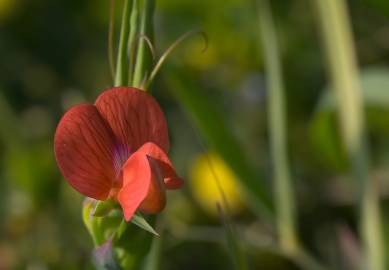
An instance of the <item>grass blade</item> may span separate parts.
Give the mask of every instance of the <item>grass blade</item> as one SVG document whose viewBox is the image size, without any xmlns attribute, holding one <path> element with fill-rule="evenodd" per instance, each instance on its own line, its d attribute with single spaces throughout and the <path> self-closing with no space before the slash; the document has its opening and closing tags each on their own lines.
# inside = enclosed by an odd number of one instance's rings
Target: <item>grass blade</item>
<svg viewBox="0 0 389 270">
<path fill-rule="evenodd" d="M 230 251 L 231 255 L 234 259 L 235 269 L 240 270 L 248 270 L 247 260 L 244 254 L 243 253 L 241 244 L 237 237 L 235 227 L 227 213 L 225 212 L 220 204 L 217 204 L 218 211 L 221 219 L 225 228 L 227 241 Z"/>
<path fill-rule="evenodd" d="M 287 144 L 286 133 L 287 127 L 285 117 L 284 87 L 281 68 L 281 63 L 276 35 L 270 5 L 268 0 L 260 0 L 258 3 L 258 11 L 262 45 L 265 64 L 268 94 L 268 124 L 270 143 L 270 149 L 272 161 L 274 184 L 274 195 L 276 211 L 276 220 L 279 240 L 282 248 L 288 251 L 292 252 L 297 249 L 297 245 L 295 204 L 294 201 L 295 197 L 291 179 L 288 159 L 287 154 Z"/>
<path fill-rule="evenodd" d="M 160 237 L 153 237 L 153 238 L 150 250 L 147 256 L 144 264 L 142 270 L 156 270 L 160 269 L 160 267 L 161 256 L 162 250 L 163 238 L 162 233 Z"/>
<path fill-rule="evenodd" d="M 128 42 L 127 46 L 129 62 L 128 73 L 128 84 L 132 86 L 132 79 L 135 61 L 136 61 L 136 37 L 139 29 L 138 28 L 139 8 L 138 4 L 138 0 L 133 0 L 133 3 L 130 18 L 130 26 Z"/>
<path fill-rule="evenodd" d="M 151 56 L 147 54 L 147 45 L 145 39 L 140 38 L 139 40 L 136 60 L 135 64 L 133 77 L 132 84 L 137 87 L 141 86 L 141 84 L 147 71 L 151 65 Z M 151 44 L 153 40 L 153 17 L 155 6 L 155 0 L 145 0 L 142 15 L 140 27 L 140 36 L 147 37 Z"/>
<path fill-rule="evenodd" d="M 127 46 L 128 42 L 129 35 L 130 19 L 130 0 L 124 0 L 122 19 L 119 44 L 117 60 L 117 63 L 114 86 L 124 86 L 127 84 L 128 68 Z"/>
<path fill-rule="evenodd" d="M 315 2 L 319 16 L 318 16 L 328 60 L 329 73 L 334 90 L 336 95 L 338 108 L 338 115 L 344 143 L 351 164 L 352 174 L 359 188 L 360 214 L 360 219 L 361 233 L 366 251 L 367 266 L 362 268 L 378 270 L 385 270 L 385 256 L 378 196 L 376 182 L 368 177 L 369 165 L 369 152 L 365 135 L 363 103 L 359 81 L 359 73 L 356 61 L 356 55 L 351 33 L 351 27 L 347 11 L 346 2 L 343 0 L 316 0 Z"/>
</svg>

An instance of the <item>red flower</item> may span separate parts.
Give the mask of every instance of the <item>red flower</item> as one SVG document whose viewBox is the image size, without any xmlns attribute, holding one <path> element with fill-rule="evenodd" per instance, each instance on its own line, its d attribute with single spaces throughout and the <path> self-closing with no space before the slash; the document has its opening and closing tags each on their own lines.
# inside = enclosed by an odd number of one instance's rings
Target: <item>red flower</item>
<svg viewBox="0 0 389 270">
<path fill-rule="evenodd" d="M 130 220 L 137 209 L 150 214 L 162 211 L 166 203 L 165 189 L 176 189 L 181 187 L 182 179 L 178 177 L 167 155 L 169 148 L 169 141 L 166 121 L 158 104 L 152 96 L 138 89 L 125 87 L 119 87 L 106 90 L 97 98 L 95 105 L 87 104 L 76 105 L 66 112 L 60 121 L 56 131 L 54 146 L 57 163 L 63 175 L 74 189 L 84 195 L 99 200 L 106 200 L 111 198 L 118 201 L 123 210 L 125 219 Z"/>
</svg>

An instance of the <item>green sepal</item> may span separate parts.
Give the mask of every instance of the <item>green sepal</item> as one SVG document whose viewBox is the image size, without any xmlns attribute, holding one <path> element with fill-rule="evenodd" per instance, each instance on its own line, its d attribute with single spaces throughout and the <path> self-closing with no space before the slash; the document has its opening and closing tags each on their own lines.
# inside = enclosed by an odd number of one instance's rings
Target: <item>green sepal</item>
<svg viewBox="0 0 389 270">
<path fill-rule="evenodd" d="M 134 214 L 131 220 L 131 224 L 132 223 L 137 226 L 146 231 L 156 236 L 160 236 L 159 235 L 155 230 L 147 221 L 139 212 Z"/>
<path fill-rule="evenodd" d="M 99 201 L 97 202 L 93 212 L 93 216 L 98 217 L 102 217 L 107 215 L 114 209 L 119 205 L 115 201 L 111 199 L 109 200 L 103 201 Z"/>
</svg>

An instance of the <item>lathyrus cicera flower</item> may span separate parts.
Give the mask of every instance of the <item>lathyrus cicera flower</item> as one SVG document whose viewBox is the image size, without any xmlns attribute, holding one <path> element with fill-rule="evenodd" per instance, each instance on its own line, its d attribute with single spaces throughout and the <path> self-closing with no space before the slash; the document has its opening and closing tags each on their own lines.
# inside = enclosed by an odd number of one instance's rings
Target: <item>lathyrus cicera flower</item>
<svg viewBox="0 0 389 270">
<path fill-rule="evenodd" d="M 169 148 L 169 139 L 166 121 L 163 113 L 155 99 L 144 91 L 128 87 L 116 87 L 105 91 L 98 97 L 94 105 L 90 104 L 80 104 L 69 109 L 61 119 L 55 134 L 54 148 L 57 163 L 64 177 L 72 187 L 85 196 L 104 201 L 110 199 L 117 201 L 123 210 L 125 220 L 130 220 L 135 211 L 139 210 L 144 213 L 153 214 L 161 212 L 166 205 L 166 189 L 176 189 L 181 187 L 182 179 L 178 177 L 167 155 Z"/>
</svg>

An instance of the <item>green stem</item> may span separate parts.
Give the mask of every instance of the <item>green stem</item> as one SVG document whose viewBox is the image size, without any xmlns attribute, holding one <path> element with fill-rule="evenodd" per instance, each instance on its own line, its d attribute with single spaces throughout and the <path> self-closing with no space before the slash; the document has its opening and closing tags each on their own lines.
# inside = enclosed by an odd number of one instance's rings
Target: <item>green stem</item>
<svg viewBox="0 0 389 270">
<path fill-rule="evenodd" d="M 149 252 L 147 256 L 143 267 L 142 270 L 156 270 L 160 269 L 162 255 L 163 237 L 164 237 L 162 232 L 159 237 L 153 237 L 152 244 Z"/>
<path fill-rule="evenodd" d="M 272 161 L 274 177 L 274 194 L 277 219 L 277 228 L 281 247 L 287 251 L 292 252 L 296 251 L 298 247 L 296 232 L 296 223 L 294 199 L 294 191 L 292 186 L 287 154 L 285 109 L 284 94 L 284 88 L 281 67 L 281 62 L 279 52 L 277 39 L 270 6 L 268 0 L 260 0 L 258 3 L 259 18 L 262 41 L 264 61 L 268 86 L 268 123 Z"/>
<path fill-rule="evenodd" d="M 146 72 L 150 65 L 151 56 L 146 54 L 147 49 L 147 45 L 144 39 L 140 38 L 139 41 L 137 54 L 134 73 L 132 84 L 137 87 L 141 86 L 142 82 L 145 78 Z M 145 36 L 151 41 L 153 41 L 153 17 L 155 6 L 155 0 L 145 0 L 143 8 L 141 23 L 140 28 L 140 35 Z"/>
<path fill-rule="evenodd" d="M 124 0 L 124 4 L 123 8 L 121 28 L 119 44 L 117 60 L 117 64 L 115 80 L 114 85 L 117 86 L 123 86 L 127 84 L 128 68 L 127 47 L 129 34 L 130 22 L 129 20 L 130 16 L 130 0 Z"/>
<path fill-rule="evenodd" d="M 115 75 L 114 58 L 114 42 L 115 16 L 115 8 L 116 4 L 115 0 L 111 0 L 110 9 L 109 27 L 108 34 L 108 57 L 111 75 L 113 80 L 115 79 Z"/>
<path fill-rule="evenodd" d="M 243 251 L 243 248 L 241 244 L 240 238 L 237 237 L 237 232 L 235 227 L 229 215 L 227 207 L 228 205 L 226 198 L 222 189 L 219 183 L 218 188 L 222 196 L 222 204 L 217 203 L 217 207 L 220 217 L 225 229 L 226 234 L 226 238 L 231 255 L 234 265 L 234 269 L 241 270 L 248 270 L 247 259 Z M 214 177 L 217 182 L 219 181 L 217 175 L 215 173 Z"/>
<path fill-rule="evenodd" d="M 139 15 L 138 6 L 138 2 L 137 0 L 133 0 L 133 4 L 130 19 L 130 29 L 128 43 L 128 51 L 129 59 L 128 84 L 132 86 L 132 79 L 134 67 L 134 64 L 136 60 L 135 56 L 136 50 L 136 43 L 135 39 L 138 31 L 138 19 Z"/>
<path fill-rule="evenodd" d="M 323 39 L 327 54 L 329 66 L 329 72 L 335 92 L 338 104 L 338 114 L 343 138 L 352 168 L 352 174 L 359 187 L 360 209 L 360 228 L 366 252 L 367 267 L 362 267 L 373 270 L 385 270 L 385 263 L 384 248 L 379 205 L 376 182 L 369 178 L 368 174 L 369 168 L 369 153 L 365 137 L 363 103 L 360 86 L 358 79 L 358 69 L 356 61 L 355 49 L 352 38 L 350 22 L 348 17 L 346 4 L 344 0 L 315 0 L 322 29 Z"/>
</svg>

